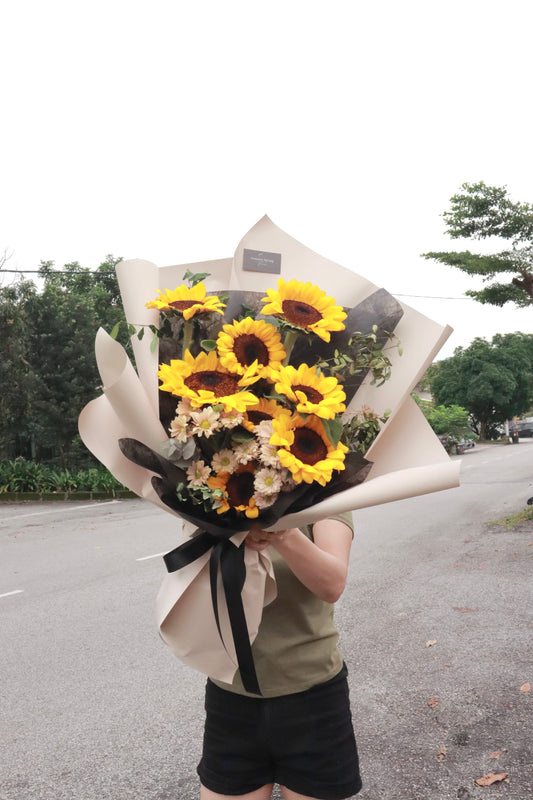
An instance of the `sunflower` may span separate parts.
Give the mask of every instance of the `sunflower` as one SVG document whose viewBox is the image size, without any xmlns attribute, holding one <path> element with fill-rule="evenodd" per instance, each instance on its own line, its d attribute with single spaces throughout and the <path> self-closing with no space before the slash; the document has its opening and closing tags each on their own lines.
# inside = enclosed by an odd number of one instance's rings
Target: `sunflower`
<svg viewBox="0 0 533 800">
<path fill-rule="evenodd" d="M 284 395 L 293 402 L 297 404 L 296 409 L 300 414 L 312 414 L 325 419 L 334 419 L 337 413 L 342 413 L 345 409 L 344 401 L 346 396 L 341 386 L 335 377 L 324 377 L 316 368 L 301 364 L 296 370 L 293 366 L 281 367 L 275 377 L 275 389 L 277 393 Z"/>
<path fill-rule="evenodd" d="M 314 480 L 324 487 L 331 478 L 333 470 L 343 470 L 345 454 L 349 449 L 341 443 L 334 447 L 327 437 L 321 420 L 315 416 L 309 416 L 305 420 L 297 414 L 289 419 L 285 416 L 273 421 L 273 433 L 270 442 L 278 447 L 278 454 L 281 464 L 289 470 L 297 483 L 305 482 L 311 484 Z"/>
<path fill-rule="evenodd" d="M 335 305 L 335 299 L 327 296 L 325 292 L 308 282 L 304 284 L 293 279 L 287 283 L 280 277 L 278 283 L 278 290 L 267 289 L 267 297 L 261 299 L 266 303 L 261 313 L 265 315 L 282 316 L 289 323 L 297 327 L 312 331 L 326 342 L 330 342 L 330 332 L 343 330 L 345 326 L 342 321 L 347 317 L 341 306 Z"/>
<path fill-rule="evenodd" d="M 260 398 L 257 405 L 246 411 L 241 425 L 254 434 L 258 425 L 263 421 L 270 421 L 284 414 L 290 416 L 291 412 L 279 404 L 275 400 L 271 400 L 264 398 Z"/>
<path fill-rule="evenodd" d="M 207 482 L 211 489 L 221 489 L 224 493 L 224 498 L 220 501 L 220 505 L 217 509 L 218 514 L 224 513 L 231 508 L 243 513 L 250 519 L 256 518 L 260 514 L 254 498 L 254 477 L 255 469 L 251 464 L 241 465 L 234 473 L 223 472 L 214 477 L 209 478 Z"/>
<path fill-rule="evenodd" d="M 271 368 L 278 369 L 286 354 L 279 334 L 274 326 L 262 320 L 255 320 L 246 316 L 244 319 L 225 325 L 218 335 L 217 346 L 221 363 L 232 372 L 243 374 L 254 364 L 257 372 L 261 377 L 267 377 Z"/>
<path fill-rule="evenodd" d="M 253 393 L 240 390 L 258 380 L 258 376 L 246 374 L 241 377 L 231 373 L 220 364 L 215 351 L 207 353 L 201 352 L 195 359 L 187 349 L 184 360 L 171 360 L 170 364 L 161 364 L 158 375 L 162 382 L 160 389 L 181 397 L 189 399 L 192 407 L 198 408 L 204 405 L 222 404 L 225 411 L 245 411 L 249 406 L 257 404 L 257 398 Z"/>
<path fill-rule="evenodd" d="M 174 310 L 182 314 L 185 320 L 189 320 L 198 312 L 212 312 L 223 313 L 221 309 L 225 307 L 225 304 L 221 302 L 217 296 L 206 296 L 206 291 L 204 283 L 200 282 L 190 288 L 183 284 L 173 290 L 165 289 L 163 294 L 159 289 L 159 297 L 145 304 L 149 308 L 157 308 L 164 311 Z"/>
</svg>

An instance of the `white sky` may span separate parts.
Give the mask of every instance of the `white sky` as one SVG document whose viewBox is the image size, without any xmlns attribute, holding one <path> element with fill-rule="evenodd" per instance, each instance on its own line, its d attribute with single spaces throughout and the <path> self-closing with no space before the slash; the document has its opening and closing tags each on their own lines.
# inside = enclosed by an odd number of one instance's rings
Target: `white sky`
<svg viewBox="0 0 533 800">
<path fill-rule="evenodd" d="M 532 81 L 531 38 L 533 6 L 529 0 L 445 0 L 363 2 L 344 0 L 188 0 L 95 0 L 83 4 L 69 0 L 14 0 L 0 10 L 1 49 L 0 249 L 14 253 L 8 266 L 34 270 L 41 259 L 63 264 L 75 260 L 93 269 L 110 253 L 127 258 L 145 258 L 162 265 L 231 256 L 242 235 L 266 212 L 278 226 L 311 248 L 398 294 L 458 297 L 475 283 L 459 271 L 419 258 L 422 251 L 471 247 L 445 237 L 442 213 L 463 181 L 507 186 L 514 200 L 533 202 L 531 85 Z M 403 301 L 456 330 L 439 355 L 447 356 L 476 337 L 518 330 L 533 332 L 533 309 L 483 306 L 472 301 L 401 297 Z"/>
</svg>

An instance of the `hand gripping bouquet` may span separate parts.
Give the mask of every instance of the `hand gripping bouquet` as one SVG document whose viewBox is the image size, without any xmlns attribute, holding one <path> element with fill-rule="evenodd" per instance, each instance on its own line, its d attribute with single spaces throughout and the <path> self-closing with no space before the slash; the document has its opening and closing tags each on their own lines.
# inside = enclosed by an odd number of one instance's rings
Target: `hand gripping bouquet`
<svg viewBox="0 0 533 800">
<path fill-rule="evenodd" d="M 123 348 L 101 329 L 96 336 L 96 353 L 104 394 L 87 405 L 80 416 L 80 433 L 86 445 L 122 482 L 141 497 L 184 519 L 185 541 L 164 557 L 168 572 L 157 598 L 157 618 L 162 638 L 183 662 L 228 683 L 239 667 L 247 690 L 259 693 L 251 650 L 264 606 L 275 597 L 275 581 L 269 556 L 244 547 L 244 539 L 253 523 L 274 531 L 299 526 L 341 512 L 457 486 L 459 465 L 451 461 L 409 394 L 452 330 L 434 323 L 361 277 L 305 248 L 264 217 L 241 241 L 233 259 L 161 268 L 145 261 L 120 262 L 117 272 L 137 366 L 136 373 Z"/>
</svg>

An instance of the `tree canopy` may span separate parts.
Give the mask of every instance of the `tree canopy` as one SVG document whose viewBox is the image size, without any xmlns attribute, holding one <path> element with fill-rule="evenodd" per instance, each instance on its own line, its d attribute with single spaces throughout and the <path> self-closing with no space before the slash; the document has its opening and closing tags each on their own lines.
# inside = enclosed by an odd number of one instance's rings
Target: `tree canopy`
<svg viewBox="0 0 533 800">
<path fill-rule="evenodd" d="M 445 406 L 460 405 L 469 412 L 472 426 L 482 439 L 489 439 L 495 435 L 497 426 L 531 408 L 533 387 L 532 376 L 533 346 L 533 335 L 515 333 L 494 336 L 491 342 L 477 337 L 468 348 L 456 348 L 453 356 L 438 363 L 432 370 L 430 385 L 436 404 Z"/>
<path fill-rule="evenodd" d="M 40 275 L 43 282 L 41 291 L 32 281 L 19 279 L 8 286 L 0 287 L 0 382 L 2 389 L 0 396 L 0 458 L 13 458 L 19 455 L 64 466 L 81 466 L 90 459 L 77 434 L 77 418 L 83 406 L 98 394 L 100 381 L 94 355 L 94 337 L 99 326 L 111 330 L 118 321 L 124 319 L 114 267 L 120 259 L 109 256 L 94 272 L 74 262 L 57 271 L 52 262 L 41 262 Z"/>
<path fill-rule="evenodd" d="M 469 414 L 467 410 L 455 404 L 448 406 L 439 405 L 435 406 L 425 403 L 415 396 L 415 400 L 418 404 L 431 427 L 436 434 L 441 437 L 445 436 L 450 444 L 454 444 L 464 439 L 470 439 L 475 438 L 469 423 Z"/>
<path fill-rule="evenodd" d="M 465 293 L 482 303 L 502 306 L 509 301 L 523 307 L 533 304 L 533 204 L 517 202 L 510 200 L 506 187 L 495 187 L 480 183 L 462 183 L 461 190 L 450 199 L 451 208 L 443 214 L 449 236 L 453 239 L 461 238 L 478 240 L 487 239 L 497 242 L 503 249 L 491 255 L 473 253 L 468 250 L 424 253 L 423 257 L 456 267 L 469 275 L 479 275 L 487 285 L 478 290 L 469 290 Z"/>
</svg>

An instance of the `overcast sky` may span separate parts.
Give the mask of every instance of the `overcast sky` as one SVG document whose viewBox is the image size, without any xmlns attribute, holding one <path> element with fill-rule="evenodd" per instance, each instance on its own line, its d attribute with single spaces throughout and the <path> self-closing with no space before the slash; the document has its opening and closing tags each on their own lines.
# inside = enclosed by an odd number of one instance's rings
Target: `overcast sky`
<svg viewBox="0 0 533 800">
<path fill-rule="evenodd" d="M 445 236 L 441 214 L 464 181 L 507 186 L 514 199 L 533 202 L 531 83 L 532 78 L 531 37 L 533 6 L 530 1 L 455 0 L 362 2 L 343 0 L 188 0 L 95 0 L 83 4 L 67 0 L 16 0 L 0 10 L 2 85 L 0 247 L 12 254 L 8 266 L 34 270 L 42 258 L 60 265 L 74 260 L 94 269 L 109 253 L 126 258 L 146 258 L 162 266 L 231 256 L 242 235 L 264 214 L 306 246 L 372 280 L 437 321 L 450 324 L 456 330 L 439 355 L 445 356 L 477 337 L 512 331 L 533 332 L 533 310 L 499 309 L 459 298 L 476 283 L 456 270 L 421 259 L 421 252 L 462 247 Z"/>
</svg>

